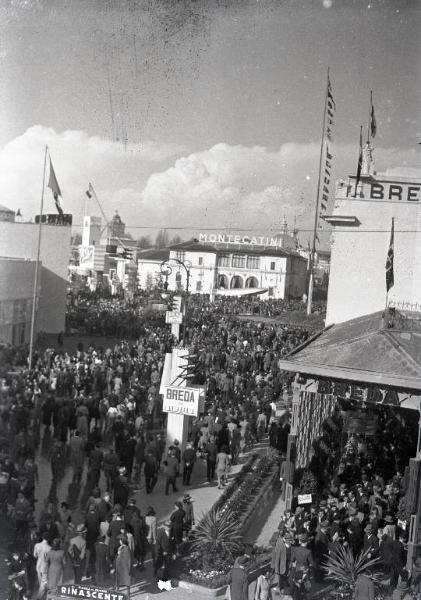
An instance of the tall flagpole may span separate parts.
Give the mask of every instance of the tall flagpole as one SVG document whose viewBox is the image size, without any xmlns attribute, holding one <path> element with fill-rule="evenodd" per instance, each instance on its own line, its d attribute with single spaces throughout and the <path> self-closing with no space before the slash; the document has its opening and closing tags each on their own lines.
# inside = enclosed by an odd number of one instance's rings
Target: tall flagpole
<svg viewBox="0 0 421 600">
<path fill-rule="evenodd" d="M 33 289 L 32 306 L 31 323 L 30 334 L 29 357 L 28 361 L 29 371 L 32 367 L 32 363 L 34 339 L 34 334 L 36 311 L 38 284 L 39 272 L 40 254 L 42 231 L 42 223 L 43 209 L 45 185 L 46 169 L 46 165 L 48 150 L 48 145 L 45 148 L 44 162 L 42 188 L 40 206 L 39 225 L 38 234 L 37 257 L 36 262 Z"/>
<path fill-rule="evenodd" d="M 307 305 L 307 314 L 310 315 L 312 311 L 312 301 L 314 281 L 314 267 L 316 247 L 316 243 L 317 229 L 319 217 L 320 190 L 321 184 L 321 172 L 322 168 L 323 152 L 325 141 L 325 130 L 326 124 L 327 104 L 329 89 L 329 68 L 328 66 L 327 75 L 327 79 L 325 100 L 324 109 L 322 134 L 319 163 L 319 169 L 317 191 L 315 217 L 314 222 L 312 246 L 310 256 L 310 268 L 308 292 Z"/>
</svg>

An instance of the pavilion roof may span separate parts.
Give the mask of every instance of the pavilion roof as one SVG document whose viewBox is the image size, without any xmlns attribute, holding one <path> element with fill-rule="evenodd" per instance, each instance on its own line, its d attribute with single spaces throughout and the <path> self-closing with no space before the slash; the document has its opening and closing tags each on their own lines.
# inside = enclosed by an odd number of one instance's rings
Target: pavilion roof
<svg viewBox="0 0 421 600">
<path fill-rule="evenodd" d="M 414 390 L 421 390 L 421 313 L 396 312 L 394 317 L 380 311 L 372 314 L 356 318 L 346 322 L 330 326 L 293 351 L 287 358 L 279 361 L 279 367 L 283 370 L 292 371 L 319 377 L 362 382 L 375 385 L 385 385 Z"/>
</svg>

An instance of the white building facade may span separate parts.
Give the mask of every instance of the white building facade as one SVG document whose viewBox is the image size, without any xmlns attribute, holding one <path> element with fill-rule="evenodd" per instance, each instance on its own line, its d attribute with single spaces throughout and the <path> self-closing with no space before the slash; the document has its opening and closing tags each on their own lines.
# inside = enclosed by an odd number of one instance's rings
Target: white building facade
<svg viewBox="0 0 421 600">
<path fill-rule="evenodd" d="M 261 298 L 299 298 L 305 292 L 307 279 L 307 261 L 294 251 L 275 246 L 251 245 L 248 239 L 242 243 L 220 243 L 210 244 L 194 241 L 178 244 L 170 248 L 167 256 L 161 255 L 158 263 L 155 250 L 139 256 L 138 269 L 138 279 L 140 287 L 147 288 L 146 282 L 157 281 L 160 277 L 167 281 L 169 290 L 186 289 L 187 271 L 189 272 L 189 293 L 216 295 L 244 295 L 257 292 Z M 165 269 L 161 270 L 162 261 L 167 261 Z"/>
<path fill-rule="evenodd" d="M 333 227 L 326 325 L 337 323 L 385 309 L 386 304 L 403 308 L 421 308 L 421 179 L 373 173 L 369 169 L 356 187 L 355 176 L 337 184 L 334 209 L 331 216 L 325 218 Z M 391 236 L 392 218 L 394 222 L 394 284 L 386 295 L 386 262 Z"/>
</svg>

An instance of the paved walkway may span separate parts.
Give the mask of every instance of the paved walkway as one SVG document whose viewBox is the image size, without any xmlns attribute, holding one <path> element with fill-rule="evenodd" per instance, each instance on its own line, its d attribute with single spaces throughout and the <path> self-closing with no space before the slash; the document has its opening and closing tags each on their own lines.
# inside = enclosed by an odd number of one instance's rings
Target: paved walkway
<svg viewBox="0 0 421 600">
<path fill-rule="evenodd" d="M 206 480 L 206 462 L 199 458 L 195 464 L 190 486 L 183 486 L 178 479 L 178 491 L 165 496 L 165 477 L 162 472 L 152 494 L 146 494 L 144 478 L 133 494 L 137 505 L 144 515 L 148 506 L 153 506 L 156 512 L 159 524 L 167 520 L 174 508 L 174 501 L 182 499 L 184 493 L 188 492 L 192 496 L 196 524 L 200 521 L 202 517 L 211 507 L 224 491 L 219 490 L 216 481 L 210 484 Z M 71 482 L 71 469 L 67 469 L 63 478 L 55 490 L 50 489 L 51 473 L 47 458 L 48 443 L 44 443 L 37 458 L 40 468 L 40 484 L 37 491 L 38 501 L 37 512 L 42 508 L 47 497 L 55 497 L 56 501 L 68 500 L 74 508 L 84 506 L 87 493 L 84 483 L 86 478 L 86 468 L 82 481 L 82 485 L 75 487 Z M 131 586 L 130 599 L 145 600 L 159 593 L 170 594 L 170 600 L 175 600 L 192 597 L 193 592 L 188 589 L 177 588 L 169 592 L 161 592 L 158 588 L 153 573 L 151 558 L 145 562 L 145 569 L 141 571 L 136 568 L 134 574 L 135 584 Z M 267 438 L 260 444 L 255 445 L 253 449 L 240 455 L 238 464 L 232 466 L 229 476 L 230 481 L 239 472 L 251 453 L 265 453 L 268 446 Z M 64 583 L 72 580 L 73 574 L 69 564 L 69 568 L 65 568 Z M 202 597 L 195 592 L 193 597 L 199 600 L 210 600 L 205 595 Z M 84 520 L 82 514 L 75 515 L 76 519 L 80 516 L 80 521 Z M 104 489 L 104 482 L 101 478 L 100 487 Z M 90 584 L 89 579 L 86 584 Z"/>
</svg>

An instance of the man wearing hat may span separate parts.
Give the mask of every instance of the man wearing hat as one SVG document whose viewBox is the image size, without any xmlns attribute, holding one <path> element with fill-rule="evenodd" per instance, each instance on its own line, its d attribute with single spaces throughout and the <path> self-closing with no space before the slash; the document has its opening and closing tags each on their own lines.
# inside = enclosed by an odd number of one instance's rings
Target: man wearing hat
<svg viewBox="0 0 421 600">
<path fill-rule="evenodd" d="M 85 574 L 86 558 L 86 552 L 87 548 L 86 543 L 86 531 L 85 525 L 81 524 L 76 527 L 76 535 L 70 542 L 68 551 L 71 558 L 74 571 L 75 583 L 79 583 L 86 578 Z"/>
<path fill-rule="evenodd" d="M 192 497 L 188 494 L 184 494 L 183 501 L 183 509 L 185 513 L 184 520 L 184 526 L 185 536 L 187 537 L 192 527 L 195 523 L 193 505 L 192 503 L 193 501 Z"/>
<path fill-rule="evenodd" d="M 307 546 L 308 542 L 308 537 L 306 533 L 302 533 L 298 535 L 299 547 L 292 547 L 291 558 L 291 562 L 295 563 L 295 569 L 308 569 L 314 566 L 314 562 L 313 557 L 311 551 Z"/>
<path fill-rule="evenodd" d="M 121 504 L 124 509 L 127 504 L 130 490 L 129 488 L 126 469 L 123 465 L 118 468 L 118 474 L 114 481 L 113 488 L 114 486 L 114 504 Z"/>
<path fill-rule="evenodd" d="M 189 485 L 192 472 L 196 458 L 196 452 L 191 442 L 187 442 L 186 448 L 183 453 L 182 457 L 183 461 L 183 485 Z"/>
<path fill-rule="evenodd" d="M 173 549 L 173 545 L 170 538 L 171 522 L 169 521 L 165 521 L 162 526 L 163 527 L 158 528 L 156 536 L 156 560 L 154 566 L 154 574 L 157 575 L 158 571 L 162 566 L 163 572 L 161 579 L 165 580 L 169 579 L 170 563 Z"/>
<path fill-rule="evenodd" d="M 236 560 L 231 571 L 230 596 L 231 600 L 248 600 L 248 585 L 249 587 L 247 567 L 248 558 L 245 554 Z"/>
<path fill-rule="evenodd" d="M 292 533 L 286 532 L 283 523 L 280 526 L 275 546 L 272 552 L 271 565 L 272 570 L 274 571 L 278 578 L 279 589 L 282 590 L 285 585 L 287 585 L 288 580 L 289 568 L 291 560 L 291 549 L 294 539 Z"/>
<path fill-rule="evenodd" d="M 365 533 L 363 541 L 363 550 L 367 551 L 367 555 L 369 559 L 373 559 L 377 557 L 379 553 L 379 541 L 377 537 L 374 532 L 373 526 L 369 522 L 365 527 L 364 531 Z"/>
</svg>

